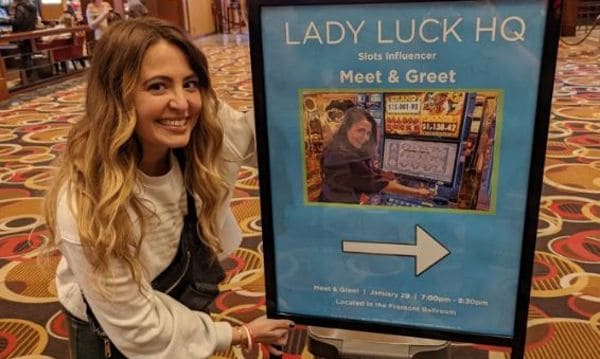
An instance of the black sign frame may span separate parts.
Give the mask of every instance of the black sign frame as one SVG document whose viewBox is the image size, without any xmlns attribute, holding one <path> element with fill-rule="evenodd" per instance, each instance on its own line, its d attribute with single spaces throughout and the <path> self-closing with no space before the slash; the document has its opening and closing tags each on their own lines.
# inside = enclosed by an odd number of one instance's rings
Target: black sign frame
<svg viewBox="0 0 600 359">
<path fill-rule="evenodd" d="M 563 1 L 548 0 L 539 80 L 531 163 L 529 170 L 528 191 L 517 294 L 513 338 L 475 334 L 466 334 L 408 326 L 391 326 L 352 320 L 346 320 L 290 314 L 279 310 L 277 304 L 275 249 L 272 212 L 277 209 L 272 208 L 271 174 L 277 169 L 272 167 L 269 157 L 267 120 L 265 90 L 261 11 L 263 7 L 318 5 L 366 4 L 451 2 L 456 0 L 379 0 L 375 1 L 355 0 L 255 0 L 249 2 L 250 40 L 256 124 L 263 237 L 267 304 L 268 317 L 289 319 L 301 324 L 420 337 L 508 347 L 512 349 L 511 358 L 520 358 L 524 357 L 528 313 L 537 227 L 539 203 L 541 195 L 545 153 L 549 122 L 561 17 Z"/>
</svg>

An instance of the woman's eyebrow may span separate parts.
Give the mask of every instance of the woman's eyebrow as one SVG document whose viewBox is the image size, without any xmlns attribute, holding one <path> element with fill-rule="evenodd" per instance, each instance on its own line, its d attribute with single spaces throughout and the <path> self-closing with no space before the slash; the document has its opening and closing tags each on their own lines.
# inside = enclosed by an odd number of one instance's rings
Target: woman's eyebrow
<svg viewBox="0 0 600 359">
<path fill-rule="evenodd" d="M 144 85 L 150 82 L 158 80 L 167 81 L 171 81 L 171 78 L 167 76 L 159 75 L 155 76 L 154 76 L 147 79 L 142 82 Z"/>
<path fill-rule="evenodd" d="M 186 80 L 194 79 L 198 79 L 200 77 L 194 73 L 193 73 L 189 75 L 184 78 Z"/>
</svg>

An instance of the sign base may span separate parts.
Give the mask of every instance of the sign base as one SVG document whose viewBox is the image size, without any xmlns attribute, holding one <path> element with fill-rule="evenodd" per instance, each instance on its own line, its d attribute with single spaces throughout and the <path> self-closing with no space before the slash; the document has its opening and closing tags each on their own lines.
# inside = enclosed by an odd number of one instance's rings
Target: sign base
<svg viewBox="0 0 600 359">
<path fill-rule="evenodd" d="M 451 350 L 449 341 L 426 339 L 412 337 L 391 335 L 309 326 L 307 330 L 308 336 L 308 351 L 317 358 L 329 359 L 344 358 L 364 358 L 381 359 L 385 358 L 396 359 L 451 359 Z"/>
</svg>

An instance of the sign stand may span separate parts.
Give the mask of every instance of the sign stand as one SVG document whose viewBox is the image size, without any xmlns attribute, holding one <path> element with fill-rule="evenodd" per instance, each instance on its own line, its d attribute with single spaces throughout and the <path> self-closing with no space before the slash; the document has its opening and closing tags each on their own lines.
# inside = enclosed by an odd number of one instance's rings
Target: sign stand
<svg viewBox="0 0 600 359">
<path fill-rule="evenodd" d="M 340 358 L 364 358 L 417 359 L 451 359 L 450 341 L 419 338 L 346 330 L 309 326 L 307 330 L 308 336 L 308 351 L 317 358 L 331 359 Z"/>
</svg>

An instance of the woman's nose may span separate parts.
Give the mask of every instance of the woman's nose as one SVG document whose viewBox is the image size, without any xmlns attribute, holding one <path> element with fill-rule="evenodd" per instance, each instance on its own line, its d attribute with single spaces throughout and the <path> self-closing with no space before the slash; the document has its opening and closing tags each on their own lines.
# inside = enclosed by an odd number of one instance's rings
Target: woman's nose
<svg viewBox="0 0 600 359">
<path fill-rule="evenodd" d="M 174 110 L 183 111 L 187 111 L 187 110 L 189 106 L 187 98 L 184 91 L 182 90 L 181 90 L 174 91 L 172 98 L 169 101 L 169 107 Z"/>
</svg>

